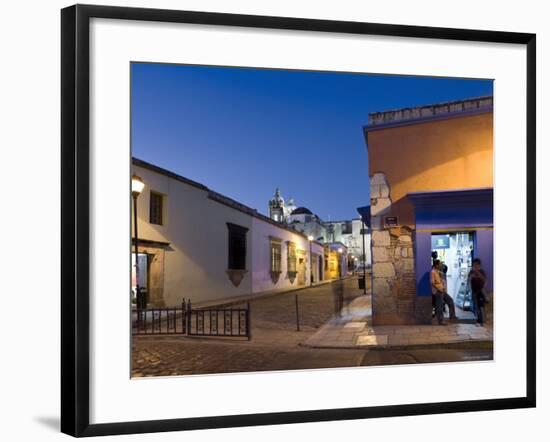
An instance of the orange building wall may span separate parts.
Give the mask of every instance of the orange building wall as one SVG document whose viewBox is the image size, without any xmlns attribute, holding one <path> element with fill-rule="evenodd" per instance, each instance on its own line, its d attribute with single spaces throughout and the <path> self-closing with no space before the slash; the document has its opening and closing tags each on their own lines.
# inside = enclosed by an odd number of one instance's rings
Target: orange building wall
<svg viewBox="0 0 550 442">
<path fill-rule="evenodd" d="M 385 173 L 390 189 L 392 203 L 391 211 L 386 215 L 397 215 L 401 224 L 414 225 L 411 203 L 404 197 L 410 192 L 488 187 L 493 187 L 493 112 L 488 112 L 479 115 L 464 117 L 457 117 L 425 123 L 419 123 L 369 132 L 367 141 L 369 160 L 369 175 L 379 172 Z"/>
</svg>

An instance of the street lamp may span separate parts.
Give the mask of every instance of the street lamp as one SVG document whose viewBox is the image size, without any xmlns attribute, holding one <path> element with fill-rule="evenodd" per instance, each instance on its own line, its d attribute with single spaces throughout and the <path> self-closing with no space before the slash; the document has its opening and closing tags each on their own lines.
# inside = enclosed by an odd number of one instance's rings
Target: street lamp
<svg viewBox="0 0 550 442">
<path fill-rule="evenodd" d="M 364 216 L 361 216 L 362 226 L 361 232 L 362 238 L 362 251 L 363 273 L 363 291 L 365 295 L 366 293 L 366 264 L 365 243 L 365 235 L 366 231 L 365 224 L 363 217 Z"/>
<path fill-rule="evenodd" d="M 134 236 L 135 240 L 134 244 L 135 260 L 135 267 L 136 289 L 136 298 L 137 306 L 138 310 L 146 307 L 139 285 L 138 258 L 138 230 L 137 207 L 137 201 L 138 197 L 141 193 L 145 185 L 142 179 L 138 175 L 134 174 L 131 182 L 132 194 L 134 205 Z"/>
<path fill-rule="evenodd" d="M 314 239 L 312 235 L 309 235 L 307 239 L 308 239 L 309 243 L 309 248 L 310 272 L 310 285 L 314 284 L 313 283 L 312 259 L 312 243 L 313 239 Z"/>
</svg>

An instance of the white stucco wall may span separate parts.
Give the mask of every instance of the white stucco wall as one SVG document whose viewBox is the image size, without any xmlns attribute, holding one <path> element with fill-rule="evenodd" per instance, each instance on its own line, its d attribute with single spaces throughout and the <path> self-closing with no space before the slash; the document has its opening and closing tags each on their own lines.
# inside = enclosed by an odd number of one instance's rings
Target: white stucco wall
<svg viewBox="0 0 550 442">
<path fill-rule="evenodd" d="M 296 248 L 305 251 L 306 263 L 306 285 L 310 281 L 309 248 L 309 241 L 303 236 L 281 228 L 257 218 L 252 218 L 252 290 L 255 292 L 260 292 L 281 289 L 290 289 L 295 287 L 299 287 L 297 277 L 293 282 L 290 280 L 287 272 L 288 268 L 287 262 L 288 252 L 287 241 L 291 241 L 296 244 Z M 281 247 L 281 273 L 275 285 L 270 275 L 270 236 L 278 238 L 282 240 Z M 316 242 L 312 242 L 312 252 L 322 256 L 323 252 L 323 247 Z"/>
<path fill-rule="evenodd" d="M 138 226 L 140 239 L 169 242 L 170 246 L 165 252 L 164 285 L 164 298 L 166 305 L 179 305 L 184 297 L 196 302 L 236 296 L 250 293 L 252 288 L 250 271 L 246 274 L 238 287 L 233 285 L 226 273 L 228 262 L 228 229 L 226 223 L 230 222 L 251 229 L 251 216 L 209 199 L 208 192 L 141 167 L 134 167 L 135 172 L 145 181 L 145 187 L 138 201 Z M 151 189 L 164 194 L 164 226 L 149 224 L 149 197 Z M 251 255 L 247 253 L 246 267 L 249 271 L 251 267 Z M 247 242 L 250 243 L 250 230 L 247 234 Z"/>
<path fill-rule="evenodd" d="M 353 252 L 355 256 L 360 257 L 363 252 L 363 239 L 361 234 L 362 224 L 361 220 L 355 219 L 352 222 L 352 234 L 356 244 L 360 245 Z M 369 265 L 371 264 L 371 236 L 368 232 L 365 236 L 365 248 L 366 264 Z"/>
<path fill-rule="evenodd" d="M 180 305 L 183 298 L 196 302 L 222 300 L 258 292 L 289 289 L 299 286 L 297 277 L 292 284 L 287 273 L 287 240 L 296 243 L 298 249 L 305 250 L 306 264 L 306 284 L 310 282 L 309 263 L 309 242 L 304 236 L 282 228 L 209 198 L 208 191 L 144 167 L 134 165 L 132 170 L 144 180 L 145 187 L 138 199 L 138 233 L 140 239 L 170 243 L 164 258 L 164 303 L 169 306 Z M 247 272 L 239 285 L 235 287 L 226 273 L 228 262 L 228 222 L 248 228 L 246 266 Z M 282 239 L 282 273 L 275 285 L 270 274 L 270 235 Z M 149 224 L 149 199 L 151 190 L 164 195 L 163 225 Z M 323 250 L 320 244 L 312 242 L 312 251 L 322 256 Z"/>
<path fill-rule="evenodd" d="M 363 239 L 361 233 L 362 223 L 360 219 L 351 219 L 352 229 L 351 233 L 347 234 L 342 234 L 342 222 L 337 222 L 332 224 L 334 229 L 334 241 L 343 243 L 348 249 L 348 253 L 360 259 L 363 253 Z M 368 232 L 365 236 L 365 252 L 367 265 L 371 264 L 370 241 L 370 235 Z"/>
</svg>

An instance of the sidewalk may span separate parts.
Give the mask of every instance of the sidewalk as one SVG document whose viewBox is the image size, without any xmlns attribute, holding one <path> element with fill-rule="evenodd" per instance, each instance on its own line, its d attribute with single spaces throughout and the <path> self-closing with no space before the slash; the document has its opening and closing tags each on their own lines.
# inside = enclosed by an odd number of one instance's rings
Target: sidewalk
<svg viewBox="0 0 550 442">
<path fill-rule="evenodd" d="M 479 327 L 474 324 L 455 323 L 444 326 L 422 325 L 372 326 L 372 311 L 371 296 L 368 294 L 357 298 L 344 308 L 340 318 L 333 317 L 301 345 L 314 348 L 346 348 L 357 349 L 361 348 L 384 349 L 395 349 L 415 347 L 478 346 L 492 346 L 493 338 L 493 332 L 492 327 Z"/>
</svg>

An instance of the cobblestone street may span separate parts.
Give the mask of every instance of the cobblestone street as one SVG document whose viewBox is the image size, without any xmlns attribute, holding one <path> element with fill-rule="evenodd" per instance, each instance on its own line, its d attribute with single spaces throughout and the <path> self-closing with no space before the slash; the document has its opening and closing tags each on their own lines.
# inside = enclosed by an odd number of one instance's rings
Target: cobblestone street
<svg viewBox="0 0 550 442">
<path fill-rule="evenodd" d="M 326 368 L 437 362 L 490 360 L 493 356 L 492 346 L 460 348 L 400 349 L 373 350 L 365 348 L 312 348 L 302 345 L 333 317 L 334 311 L 333 285 L 329 283 L 293 292 L 273 295 L 249 301 L 252 314 L 252 337 L 250 341 L 240 338 L 192 338 L 180 336 L 134 337 L 132 356 L 132 377 L 138 377 L 281 370 Z M 357 277 L 344 280 L 344 317 L 348 311 L 346 307 L 363 294 L 358 288 Z M 298 295 L 300 318 L 300 331 L 296 331 L 295 295 Z"/>
<path fill-rule="evenodd" d="M 355 366 L 361 365 L 364 354 L 364 350 L 347 350 L 313 349 L 299 346 L 333 316 L 335 308 L 332 284 L 328 283 L 292 292 L 278 294 L 256 299 L 250 301 L 252 333 L 251 341 L 223 338 L 156 337 L 134 337 L 132 356 L 132 376 L 155 376 L 252 371 Z M 344 279 L 344 306 L 362 294 L 356 278 Z M 295 299 L 298 295 L 300 331 L 296 331 L 296 318 Z"/>
</svg>

